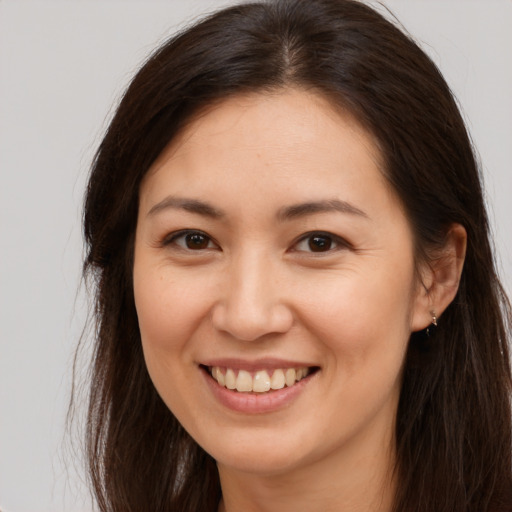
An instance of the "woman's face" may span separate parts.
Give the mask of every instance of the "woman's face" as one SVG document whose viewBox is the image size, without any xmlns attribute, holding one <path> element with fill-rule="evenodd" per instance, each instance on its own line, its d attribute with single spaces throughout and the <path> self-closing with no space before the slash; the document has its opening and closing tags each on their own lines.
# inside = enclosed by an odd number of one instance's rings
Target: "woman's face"
<svg viewBox="0 0 512 512">
<path fill-rule="evenodd" d="M 323 461 L 356 459 L 390 453 L 405 350 L 411 331 L 419 329 L 419 287 L 416 278 L 411 230 L 399 201 L 379 171 L 380 155 L 371 137 L 350 116 L 334 109 L 323 97 L 296 89 L 278 93 L 232 97 L 198 117 L 159 157 L 142 183 L 135 247 L 134 291 L 145 359 L 151 377 L 161 397 L 191 436 L 225 468 L 273 475 Z"/>
</svg>

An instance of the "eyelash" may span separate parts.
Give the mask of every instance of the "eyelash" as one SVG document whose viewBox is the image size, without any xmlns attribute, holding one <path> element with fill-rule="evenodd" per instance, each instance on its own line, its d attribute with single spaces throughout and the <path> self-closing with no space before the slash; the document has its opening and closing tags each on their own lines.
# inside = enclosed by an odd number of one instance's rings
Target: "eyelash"
<svg viewBox="0 0 512 512">
<path fill-rule="evenodd" d="M 303 235 L 292 244 L 291 252 L 311 253 L 320 254 L 330 253 L 344 249 L 351 249 L 352 247 L 347 241 L 340 237 L 331 233 L 322 231 L 312 231 Z M 185 251 L 196 252 L 200 252 L 204 250 L 219 248 L 218 244 L 205 232 L 198 230 L 180 230 L 180 231 L 172 233 L 161 242 L 163 247 L 174 245 Z M 187 242 L 186 236 L 204 237 L 203 242 L 207 245 L 194 248 L 185 245 Z M 320 250 L 316 251 L 312 248 L 311 244 L 316 237 L 318 244 L 318 248 L 321 248 L 322 240 L 326 241 L 328 247 L 324 250 Z M 299 245 L 307 243 L 310 250 L 302 249 L 298 249 Z M 182 238 L 183 244 L 177 242 Z"/>
<path fill-rule="evenodd" d="M 331 233 L 322 231 L 312 231 L 301 236 L 293 245 L 293 252 L 306 252 L 320 254 L 330 253 L 344 249 L 350 249 L 353 247 L 347 241 L 340 237 Z M 303 250 L 297 249 L 298 245 L 306 242 L 311 250 L 311 243 L 315 238 L 327 240 L 329 241 L 329 247 L 325 251 L 321 250 L 320 251 L 310 250 Z"/>
<path fill-rule="evenodd" d="M 215 248 L 209 246 L 212 244 L 217 248 L 219 247 L 214 240 L 206 233 L 202 231 L 198 230 L 180 230 L 180 231 L 172 233 L 168 236 L 161 242 L 163 247 L 174 245 L 181 249 L 185 251 L 195 252 L 199 252 L 202 250 Z M 207 247 L 202 247 L 192 248 L 185 246 L 187 236 L 197 236 L 204 237 L 207 242 Z M 183 238 L 184 244 L 182 245 L 177 241 Z"/>
</svg>

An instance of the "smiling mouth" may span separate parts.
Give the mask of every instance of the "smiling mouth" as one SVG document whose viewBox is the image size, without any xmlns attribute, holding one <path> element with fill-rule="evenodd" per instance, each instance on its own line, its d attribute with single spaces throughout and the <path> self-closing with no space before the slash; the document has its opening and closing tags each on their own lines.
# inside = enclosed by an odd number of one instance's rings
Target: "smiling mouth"
<svg viewBox="0 0 512 512">
<path fill-rule="evenodd" d="M 318 367 L 287 368 L 268 370 L 261 370 L 253 372 L 229 368 L 222 368 L 218 366 L 203 367 L 219 385 L 230 390 L 242 393 L 266 393 L 279 390 L 287 387 L 291 387 L 302 380 L 316 372 Z"/>
</svg>

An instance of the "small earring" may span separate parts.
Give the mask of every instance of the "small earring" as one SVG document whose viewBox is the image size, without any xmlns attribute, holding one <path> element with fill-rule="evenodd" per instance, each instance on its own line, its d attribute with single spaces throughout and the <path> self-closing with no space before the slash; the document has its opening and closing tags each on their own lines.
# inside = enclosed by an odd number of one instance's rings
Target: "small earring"
<svg viewBox="0 0 512 512">
<path fill-rule="evenodd" d="M 426 328 L 426 333 L 427 337 L 430 337 L 431 333 L 431 329 L 432 329 L 432 333 L 434 332 L 438 325 L 438 322 L 437 317 L 434 311 L 432 311 L 430 312 L 432 319 L 430 326 Z"/>
</svg>

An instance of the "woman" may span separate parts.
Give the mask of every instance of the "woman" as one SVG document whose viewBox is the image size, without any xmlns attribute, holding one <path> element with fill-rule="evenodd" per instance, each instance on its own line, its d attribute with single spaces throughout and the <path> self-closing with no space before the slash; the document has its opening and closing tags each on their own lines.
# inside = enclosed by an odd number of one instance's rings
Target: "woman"
<svg viewBox="0 0 512 512">
<path fill-rule="evenodd" d="M 468 136 L 451 93 L 436 67 L 410 39 L 366 5 L 349 0 L 280 0 L 239 6 L 220 11 L 169 41 L 148 60 L 129 86 L 96 156 L 86 196 L 84 227 L 88 251 L 84 270 L 96 280 L 98 326 L 88 424 L 88 452 L 92 481 L 101 511 L 248 511 L 292 510 L 437 511 L 512 511 L 510 370 L 507 340 L 510 311 L 495 272 L 479 175 Z"/>
</svg>

